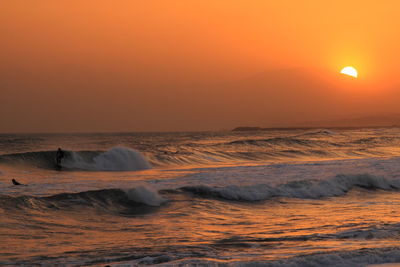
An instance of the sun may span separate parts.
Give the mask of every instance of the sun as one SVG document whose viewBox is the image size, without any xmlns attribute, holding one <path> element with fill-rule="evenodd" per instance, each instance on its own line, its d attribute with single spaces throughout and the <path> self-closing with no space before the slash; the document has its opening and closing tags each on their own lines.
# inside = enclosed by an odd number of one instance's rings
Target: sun
<svg viewBox="0 0 400 267">
<path fill-rule="evenodd" d="M 356 69 L 354 67 L 348 66 L 346 67 L 345 67 L 339 72 L 341 73 L 356 78 L 358 77 L 358 73 Z"/>
</svg>

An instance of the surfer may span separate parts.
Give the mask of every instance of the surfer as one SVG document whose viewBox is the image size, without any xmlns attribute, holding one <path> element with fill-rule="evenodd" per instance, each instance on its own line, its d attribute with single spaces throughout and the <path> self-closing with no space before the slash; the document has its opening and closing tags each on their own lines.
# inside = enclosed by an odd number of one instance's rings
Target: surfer
<svg viewBox="0 0 400 267">
<path fill-rule="evenodd" d="M 24 185 L 20 183 L 14 179 L 12 179 L 13 186 L 14 185 Z"/>
<path fill-rule="evenodd" d="M 64 157 L 64 151 L 61 150 L 61 148 L 58 148 L 56 155 L 56 163 L 58 167 L 61 167 L 61 161 Z"/>
</svg>

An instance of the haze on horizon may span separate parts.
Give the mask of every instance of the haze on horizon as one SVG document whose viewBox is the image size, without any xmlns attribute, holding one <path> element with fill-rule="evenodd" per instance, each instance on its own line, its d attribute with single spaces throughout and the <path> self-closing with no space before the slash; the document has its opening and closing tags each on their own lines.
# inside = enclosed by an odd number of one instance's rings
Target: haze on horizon
<svg viewBox="0 0 400 267">
<path fill-rule="evenodd" d="M 400 40 L 398 11 L 400 7 L 399 1 L 334 1 L 330 2 L 315 0 L 293 1 L 286 0 L 266 1 L 171 1 L 41 0 L 33 1 L 5 0 L 0 2 L 0 32 L 2 37 L 0 47 L 0 132 L 85 132 L 108 131 L 176 131 L 229 129 L 239 126 L 275 127 L 297 125 L 309 121 L 321 121 L 372 115 L 400 113 L 398 102 L 400 91 L 398 69 Z M 360 77 L 354 80 L 338 73 L 346 65 L 356 66 Z"/>
</svg>

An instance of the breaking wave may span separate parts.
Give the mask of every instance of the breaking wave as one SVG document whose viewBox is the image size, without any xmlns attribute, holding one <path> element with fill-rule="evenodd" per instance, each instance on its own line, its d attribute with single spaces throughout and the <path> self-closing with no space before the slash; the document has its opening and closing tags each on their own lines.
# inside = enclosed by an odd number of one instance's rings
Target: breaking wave
<svg viewBox="0 0 400 267">
<path fill-rule="evenodd" d="M 107 151 L 64 151 L 65 155 L 61 163 L 62 169 L 73 170 L 104 171 L 134 171 L 147 169 L 151 167 L 150 163 L 137 151 L 129 148 L 121 147 L 114 147 Z M 57 151 L 40 151 L 38 152 L 32 152 L 0 155 L 0 162 L 3 163 L 28 165 L 40 168 L 53 169 L 58 169 L 55 160 Z"/>
<path fill-rule="evenodd" d="M 65 157 L 62 161 L 62 169 L 67 170 L 112 171 L 133 171 L 147 169 L 151 167 L 171 167 L 225 164 L 244 162 L 287 161 L 294 160 L 311 160 L 359 158 L 389 156 L 398 156 L 398 151 L 392 148 L 400 145 L 400 137 L 391 135 L 374 137 L 362 135 L 353 137 L 349 136 L 344 133 L 335 133 L 328 130 L 321 130 L 313 132 L 307 132 L 294 135 L 277 137 L 269 134 L 268 138 L 259 136 L 249 136 L 245 139 L 241 139 L 240 136 L 233 136 L 226 140 L 207 143 L 198 143 L 195 139 L 181 144 L 168 141 L 159 143 L 155 141 L 148 144 L 137 144 L 133 146 L 141 151 L 143 155 L 137 150 L 125 147 L 114 147 L 106 151 L 65 151 Z M 0 155 L 0 163 L 19 164 L 49 169 L 58 169 L 55 160 L 57 151 L 41 151 Z"/>
<path fill-rule="evenodd" d="M 62 165 L 68 168 L 73 169 L 87 170 L 98 171 L 132 171 L 148 169 L 150 168 L 149 162 L 142 156 L 140 152 L 129 148 L 119 147 L 115 147 L 107 151 L 99 154 L 89 160 L 88 160 L 83 156 L 80 155 L 80 153 L 72 152 L 71 157 L 66 159 Z"/>
<path fill-rule="evenodd" d="M 77 193 L 63 193 L 45 197 L 22 196 L 14 197 L 4 195 L 0 197 L 0 207 L 6 210 L 13 209 L 22 210 L 26 212 L 33 210 L 45 211 L 52 210 L 70 210 L 70 209 L 86 207 L 93 208 L 103 211 L 107 211 L 112 213 L 127 214 L 134 214 L 151 211 L 150 207 L 158 207 L 167 201 L 167 200 L 156 191 L 148 186 L 144 185 L 125 190 L 121 189 L 107 189 L 86 191 Z"/>
<path fill-rule="evenodd" d="M 258 184 L 241 186 L 235 185 L 231 185 L 223 187 L 213 187 L 205 185 L 189 186 L 182 187 L 181 190 L 205 197 L 221 198 L 222 199 L 240 201 L 260 201 L 278 197 L 309 199 L 316 199 L 329 197 L 342 196 L 355 187 L 359 187 L 372 190 L 376 189 L 387 190 L 395 190 L 400 188 L 400 180 L 388 180 L 383 177 L 366 174 L 358 175 L 338 175 L 331 179 L 327 180 L 304 180 L 294 181 L 279 185 L 274 187 L 267 184 Z"/>
</svg>

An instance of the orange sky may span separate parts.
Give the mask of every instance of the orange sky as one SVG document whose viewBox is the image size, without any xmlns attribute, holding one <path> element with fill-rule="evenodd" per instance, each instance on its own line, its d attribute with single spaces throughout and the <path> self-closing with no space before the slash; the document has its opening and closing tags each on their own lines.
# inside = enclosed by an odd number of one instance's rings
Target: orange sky
<svg viewBox="0 0 400 267">
<path fill-rule="evenodd" d="M 396 100 L 400 99 L 398 70 L 400 39 L 400 1 L 325 1 L 315 0 L 291 1 L 287 0 L 265 1 L 159 1 L 49 0 L 45 1 L 3 0 L 0 4 L 0 100 L 0 132 L 127 131 L 158 131 L 228 129 L 239 125 L 286 126 L 310 121 L 379 114 L 400 113 L 400 108 Z M 360 79 L 348 80 L 337 74 L 346 64 L 358 68 Z"/>
</svg>

